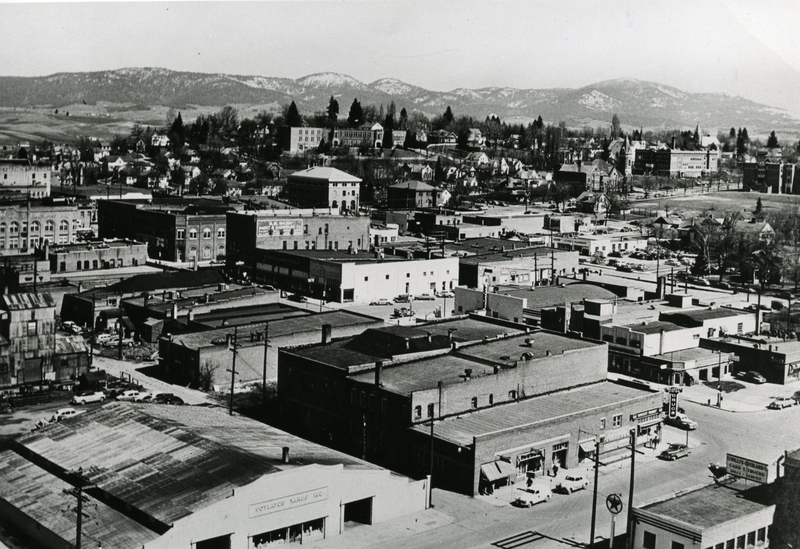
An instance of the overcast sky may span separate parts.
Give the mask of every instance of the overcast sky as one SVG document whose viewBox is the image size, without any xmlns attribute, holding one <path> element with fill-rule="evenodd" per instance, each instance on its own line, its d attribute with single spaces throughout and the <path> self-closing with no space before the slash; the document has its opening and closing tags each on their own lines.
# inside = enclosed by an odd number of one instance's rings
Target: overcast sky
<svg viewBox="0 0 800 549">
<path fill-rule="evenodd" d="M 13 3 L 0 0 L 0 76 L 29 76 L 147 66 L 198 72 L 214 72 L 296 78 L 318 72 L 341 72 L 367 83 L 388 76 L 432 90 L 502 86 L 521 88 L 581 87 L 603 80 L 626 77 L 663 83 L 690 92 L 723 92 L 799 112 L 800 86 L 800 2 L 787 0 L 667 0 L 652 1 L 590 0 L 458 1 L 430 0 L 401 1 L 367 0 L 360 1 L 170 2 Z"/>
</svg>

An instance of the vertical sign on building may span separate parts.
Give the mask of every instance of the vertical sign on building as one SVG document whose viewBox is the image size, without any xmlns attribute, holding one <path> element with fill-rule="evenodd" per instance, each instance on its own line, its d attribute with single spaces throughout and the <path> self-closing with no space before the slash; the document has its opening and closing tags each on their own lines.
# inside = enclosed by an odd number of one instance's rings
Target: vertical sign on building
<svg viewBox="0 0 800 549">
<path fill-rule="evenodd" d="M 683 390 L 677 387 L 670 387 L 668 390 L 670 395 L 669 398 L 669 403 L 668 414 L 669 418 L 675 418 L 677 415 L 677 398 L 678 394 Z"/>
</svg>

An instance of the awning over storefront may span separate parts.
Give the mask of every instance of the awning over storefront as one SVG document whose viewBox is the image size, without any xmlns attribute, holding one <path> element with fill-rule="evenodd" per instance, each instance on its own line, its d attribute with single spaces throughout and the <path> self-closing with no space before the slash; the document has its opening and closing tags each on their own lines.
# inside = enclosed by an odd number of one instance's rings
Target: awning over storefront
<svg viewBox="0 0 800 549">
<path fill-rule="evenodd" d="M 494 462 L 482 465 L 481 468 L 481 477 L 490 482 L 502 479 L 516 474 L 516 469 L 508 462 L 499 460 Z"/>
<path fill-rule="evenodd" d="M 590 441 L 579 442 L 580 449 L 586 454 L 593 453 L 595 450 L 595 442 L 590 440 Z"/>
</svg>

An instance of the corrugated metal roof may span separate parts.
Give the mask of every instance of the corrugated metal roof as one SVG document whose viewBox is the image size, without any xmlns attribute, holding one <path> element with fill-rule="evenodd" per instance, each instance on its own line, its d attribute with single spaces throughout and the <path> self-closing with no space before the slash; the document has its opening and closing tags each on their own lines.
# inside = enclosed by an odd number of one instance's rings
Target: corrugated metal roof
<svg viewBox="0 0 800 549">
<path fill-rule="evenodd" d="M 11 451 L 0 452 L 0 497 L 29 517 L 71 544 L 75 544 L 75 499 L 64 494 L 63 490 L 71 488 L 68 484 Z M 159 535 L 88 495 L 88 502 L 83 509 L 89 518 L 83 521 L 82 530 L 89 540 L 102 540 L 103 546 L 110 549 L 121 548 L 140 547 L 159 537 Z"/>
<path fill-rule="evenodd" d="M 19 293 L 17 294 L 11 294 L 3 295 L 2 298 L 5 310 L 22 310 L 55 307 L 55 302 L 49 293 Z"/>
<path fill-rule="evenodd" d="M 63 336 L 59 334 L 56 334 L 56 345 L 55 349 L 56 355 L 61 355 L 81 353 L 88 353 L 89 351 L 88 345 L 82 336 Z"/>
<path fill-rule="evenodd" d="M 340 464 L 361 469 L 376 469 L 380 468 L 249 419 L 229 416 L 224 409 L 188 406 L 138 405 L 114 402 L 22 437 L 16 442 L 67 471 L 83 467 L 84 474 L 100 489 L 167 525 L 229 496 L 232 489 L 249 484 L 266 474 L 309 464 Z M 289 446 L 292 459 L 288 465 L 280 462 L 283 446 Z"/>
</svg>

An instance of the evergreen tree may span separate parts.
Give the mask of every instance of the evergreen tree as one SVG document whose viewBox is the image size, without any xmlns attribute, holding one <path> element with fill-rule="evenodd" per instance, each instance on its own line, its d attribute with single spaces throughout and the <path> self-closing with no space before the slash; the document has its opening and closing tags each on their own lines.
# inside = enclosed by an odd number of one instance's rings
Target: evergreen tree
<svg viewBox="0 0 800 549">
<path fill-rule="evenodd" d="M 707 256 L 706 257 L 705 247 L 701 246 L 698 253 L 695 261 L 691 269 L 692 274 L 696 276 L 704 276 L 708 274 L 709 270 L 709 264 Z"/>
<path fill-rule="evenodd" d="M 614 113 L 612 117 L 611 130 L 611 135 L 612 139 L 617 139 L 620 135 L 620 129 L 621 127 L 619 118 L 617 114 L 618 113 Z"/>
<path fill-rule="evenodd" d="M 408 116 L 407 112 L 405 108 L 402 108 L 400 112 L 400 129 L 405 130 L 409 129 L 408 128 Z"/>
<path fill-rule="evenodd" d="M 172 145 L 177 148 L 183 146 L 184 142 L 184 125 L 182 119 L 181 113 L 178 112 L 177 116 L 174 120 L 168 132 L 168 136 Z"/>
<path fill-rule="evenodd" d="M 535 123 L 535 125 L 536 129 L 540 130 L 544 128 L 544 123 L 541 115 L 539 115 Z"/>
<path fill-rule="evenodd" d="M 327 116 L 330 122 L 334 124 L 337 121 L 339 112 L 339 104 L 337 100 L 331 95 L 327 109 Z"/>
<path fill-rule="evenodd" d="M 756 209 L 755 207 L 755 212 L 756 216 L 761 214 L 763 210 L 763 205 L 760 196 L 757 200 Z"/>
<path fill-rule="evenodd" d="M 284 122 L 286 126 L 293 127 L 298 127 L 302 126 L 303 120 L 299 113 L 298 109 L 294 101 L 292 101 L 287 110 L 284 118 Z"/>
<path fill-rule="evenodd" d="M 357 127 L 361 125 L 363 121 L 363 110 L 361 105 L 358 99 L 354 99 L 353 103 L 351 105 L 348 116 L 348 124 L 352 127 Z"/>
<path fill-rule="evenodd" d="M 745 126 L 742 130 L 742 136 L 745 143 L 747 143 L 750 141 L 746 127 Z"/>
<path fill-rule="evenodd" d="M 470 130 L 467 128 L 462 128 L 457 135 L 457 148 L 464 151 L 468 150 L 469 146 L 469 138 Z"/>
<path fill-rule="evenodd" d="M 385 115 L 383 127 L 384 127 L 383 134 L 383 148 L 387 150 L 393 148 L 393 133 L 394 121 L 391 112 Z"/>
<path fill-rule="evenodd" d="M 451 124 L 454 120 L 454 116 L 450 106 L 447 106 L 446 110 L 443 116 L 443 121 L 446 125 Z"/>
<path fill-rule="evenodd" d="M 694 132 L 693 136 L 693 140 L 695 145 L 699 145 L 700 144 L 699 127 L 699 123 L 698 123 Z"/>
<path fill-rule="evenodd" d="M 729 134 L 729 138 L 734 138 L 737 136 L 736 131 L 734 127 L 731 127 L 730 130 Z"/>
<path fill-rule="evenodd" d="M 767 144 L 767 148 L 775 148 L 779 147 L 778 141 L 774 129 L 770 134 L 768 138 Z"/>
</svg>

